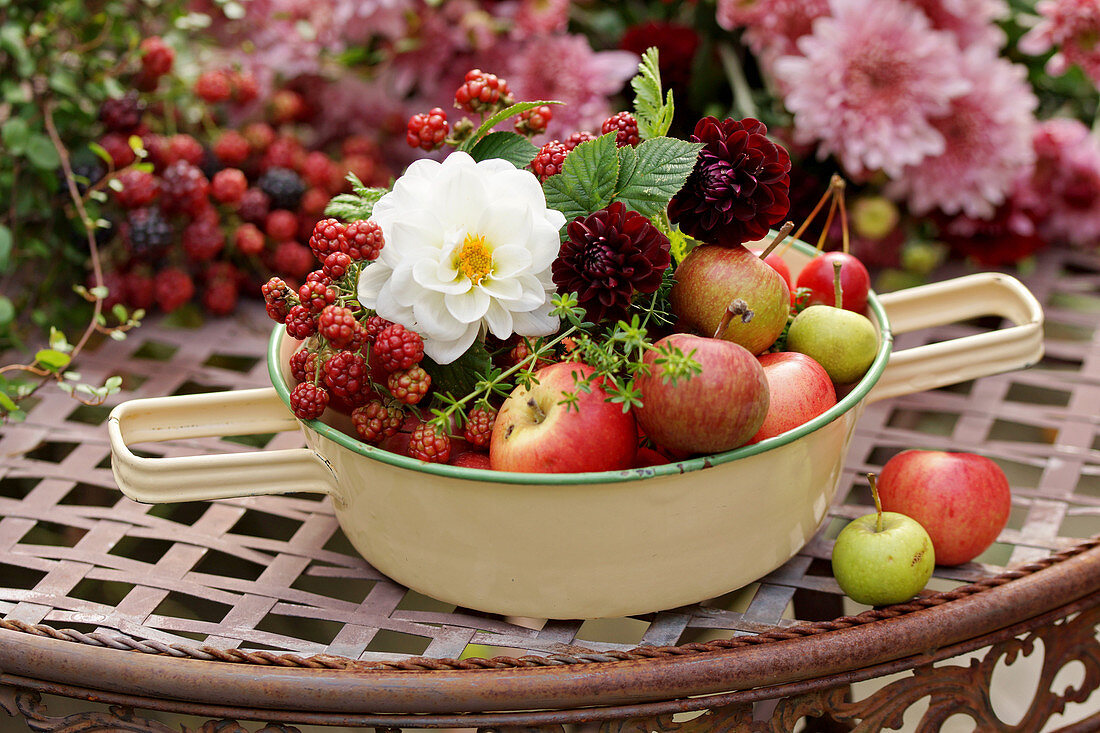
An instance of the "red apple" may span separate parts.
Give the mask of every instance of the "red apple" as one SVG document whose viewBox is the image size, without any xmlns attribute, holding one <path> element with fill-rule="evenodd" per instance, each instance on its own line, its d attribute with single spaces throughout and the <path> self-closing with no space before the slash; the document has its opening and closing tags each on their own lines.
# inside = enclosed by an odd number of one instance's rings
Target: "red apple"
<svg viewBox="0 0 1100 733">
<path fill-rule="evenodd" d="M 453 455 L 449 463 L 454 466 L 468 467 L 488 470 L 491 469 L 491 462 L 488 454 L 480 451 L 469 450 Z"/>
<path fill-rule="evenodd" d="M 834 272 L 833 261 L 842 263 L 841 272 L 842 301 L 844 309 L 860 313 L 865 309 L 870 286 L 870 276 L 864 265 L 854 256 L 837 251 L 825 253 L 811 260 L 798 275 L 796 287 L 809 288 L 811 294 L 807 303 L 811 305 L 818 304 L 835 306 Z"/>
<path fill-rule="evenodd" d="M 635 409 L 639 423 L 649 437 L 659 445 L 675 450 L 696 453 L 715 453 L 730 450 L 743 444 L 759 429 L 767 412 L 769 398 L 768 383 L 759 361 L 745 348 L 733 342 L 684 334 L 672 334 L 654 344 L 659 349 L 666 345 L 674 346 L 700 364 L 703 371 L 689 378 L 666 381 L 660 365 L 656 364 L 658 352 L 650 349 L 643 359 L 650 367 L 650 373 L 635 380 L 642 397 L 642 406 Z"/>
<path fill-rule="evenodd" d="M 708 337 L 714 336 L 729 305 L 736 299 L 741 299 L 754 314 L 746 323 L 739 317 L 733 318 L 720 337 L 744 346 L 752 353 L 760 353 L 770 346 L 786 326 L 790 304 L 790 290 L 779 273 L 742 245 L 729 248 L 713 245 L 702 245 L 694 248 L 675 270 L 676 282 L 669 295 L 672 309 L 684 327 Z"/>
<path fill-rule="evenodd" d="M 958 565 L 972 560 L 991 545 L 1007 523 L 1011 507 L 1011 495 L 1008 481 L 1002 469 L 990 459 L 974 454 L 924 450 L 907 450 L 889 459 L 879 476 L 878 487 L 883 509 L 904 514 L 916 520 L 925 528 L 932 539 L 937 563 L 944 565 Z"/>
<path fill-rule="evenodd" d="M 788 287 L 792 305 L 794 301 L 794 287 L 792 278 L 789 267 L 783 258 L 774 251 L 762 260 L 775 270 L 781 276 Z M 749 249 L 758 256 L 764 250 L 758 249 Z"/>
<path fill-rule="evenodd" d="M 758 357 L 768 382 L 770 394 L 770 402 L 764 423 L 748 443 L 755 443 L 791 430 L 820 415 L 836 404 L 835 390 L 829 375 L 821 365 L 809 356 L 795 352 L 764 353 Z"/>
<path fill-rule="evenodd" d="M 577 388 L 576 381 L 596 371 L 585 363 L 559 362 L 540 369 L 534 374 L 538 382 L 529 388 L 518 386 L 505 401 L 498 414 L 490 441 L 490 460 L 493 470 L 550 473 L 605 471 L 629 468 L 633 464 L 637 449 L 637 429 L 633 412 L 624 413 L 621 405 L 606 401 L 607 395 L 597 384 L 587 393 Z M 576 406 L 562 405 L 563 393 L 576 394 Z"/>
<path fill-rule="evenodd" d="M 639 447 L 633 467 L 637 468 L 650 467 L 668 464 L 672 462 L 665 456 L 652 448 L 644 447 Z"/>
</svg>

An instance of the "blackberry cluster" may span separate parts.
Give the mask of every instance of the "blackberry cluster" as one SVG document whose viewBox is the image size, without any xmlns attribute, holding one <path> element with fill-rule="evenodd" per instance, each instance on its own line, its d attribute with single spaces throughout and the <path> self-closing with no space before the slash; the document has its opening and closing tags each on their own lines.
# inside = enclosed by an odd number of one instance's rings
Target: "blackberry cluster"
<svg viewBox="0 0 1100 733">
<path fill-rule="evenodd" d="M 156 208 L 142 208 L 131 211 L 127 220 L 129 252 L 135 260 L 150 261 L 162 255 L 173 242 L 175 234 L 173 227 Z"/>
<path fill-rule="evenodd" d="M 132 91 L 120 98 L 110 99 L 103 102 L 99 111 L 99 118 L 110 132 L 130 133 L 140 125 L 145 109 L 145 104 L 139 98 L 136 92 Z"/>
<path fill-rule="evenodd" d="M 259 187 L 270 199 L 272 208 L 293 210 L 297 208 L 306 189 L 304 183 L 297 173 L 286 168 L 271 167 L 260 178 L 258 183 Z"/>
</svg>

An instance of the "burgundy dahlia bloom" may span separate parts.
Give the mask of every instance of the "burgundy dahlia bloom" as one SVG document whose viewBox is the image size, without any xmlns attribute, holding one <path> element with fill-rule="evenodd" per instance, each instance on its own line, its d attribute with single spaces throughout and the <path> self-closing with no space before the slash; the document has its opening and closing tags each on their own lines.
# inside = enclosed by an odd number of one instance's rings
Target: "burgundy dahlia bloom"
<svg viewBox="0 0 1100 733">
<path fill-rule="evenodd" d="M 577 292 L 580 306 L 586 309 L 588 321 L 614 321 L 624 317 L 635 293 L 654 293 L 661 284 L 663 271 L 671 264 L 670 242 L 646 217 L 617 202 L 586 217 L 577 217 L 567 227 L 568 238 L 561 246 L 558 257 L 552 265 L 552 278 L 560 293 Z"/>
<path fill-rule="evenodd" d="M 668 207 L 669 218 L 689 235 L 702 241 L 729 247 L 764 237 L 771 226 L 782 220 L 790 208 L 789 195 L 791 162 L 787 151 L 767 138 L 765 125 L 754 118 L 717 120 L 713 117 L 705 117 L 697 123 L 691 141 L 705 144 L 683 189 L 673 197 Z"/>
</svg>

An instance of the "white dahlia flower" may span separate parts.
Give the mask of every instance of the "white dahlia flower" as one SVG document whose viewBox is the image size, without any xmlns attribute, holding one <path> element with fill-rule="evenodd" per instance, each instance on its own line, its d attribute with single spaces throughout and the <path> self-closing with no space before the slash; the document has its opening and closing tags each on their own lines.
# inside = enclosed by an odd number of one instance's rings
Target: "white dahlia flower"
<svg viewBox="0 0 1100 733">
<path fill-rule="evenodd" d="M 550 268 L 559 251 L 559 231 L 566 221 L 563 213 L 547 208 L 542 189 L 535 175 L 498 158 L 476 162 L 466 153 L 455 152 L 441 163 L 427 158 L 414 162 L 374 207 L 372 219 L 381 227 L 385 241 L 380 257 L 362 271 L 358 285 L 359 301 L 383 317 L 421 334 L 427 355 L 439 364 L 450 363 L 460 356 L 485 329 L 502 340 L 514 333 L 529 337 L 549 335 L 558 329 L 558 319 L 551 315 L 550 295 L 555 291 Z"/>
</svg>

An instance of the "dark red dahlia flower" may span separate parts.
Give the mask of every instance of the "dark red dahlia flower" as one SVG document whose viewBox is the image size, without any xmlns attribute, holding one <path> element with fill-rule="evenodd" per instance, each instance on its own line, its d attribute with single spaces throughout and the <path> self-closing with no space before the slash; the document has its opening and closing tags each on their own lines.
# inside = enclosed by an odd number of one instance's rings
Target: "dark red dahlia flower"
<svg viewBox="0 0 1100 733">
<path fill-rule="evenodd" d="M 1040 233 L 1033 215 L 1011 199 L 998 207 L 991 219 L 983 220 L 962 216 L 948 217 L 937 217 L 941 239 L 956 252 L 973 259 L 984 266 L 995 267 L 1015 263 L 1046 247 L 1049 243 Z"/>
<path fill-rule="evenodd" d="M 790 159 L 786 150 L 766 137 L 767 127 L 754 118 L 718 120 L 707 116 L 697 123 L 691 141 L 705 144 L 683 189 L 673 197 L 668 208 L 670 219 L 689 235 L 702 241 L 729 247 L 764 237 L 771 226 L 781 221 L 789 211 Z"/>
<path fill-rule="evenodd" d="M 669 240 L 646 217 L 617 202 L 586 217 L 577 217 L 567 227 L 568 239 L 562 244 L 558 257 L 552 265 L 552 279 L 562 293 L 576 292 L 589 320 L 596 322 L 617 320 L 624 317 L 635 293 L 653 293 L 661 284 L 663 272 L 671 263 Z"/>
<path fill-rule="evenodd" d="M 648 21 L 627 29 L 620 42 L 620 48 L 642 55 L 650 47 L 657 47 L 659 54 L 659 67 L 662 80 L 666 86 L 673 89 L 676 98 L 681 98 L 686 92 L 689 85 L 694 58 L 700 44 L 700 38 L 695 29 L 690 26 L 666 21 Z"/>
</svg>

